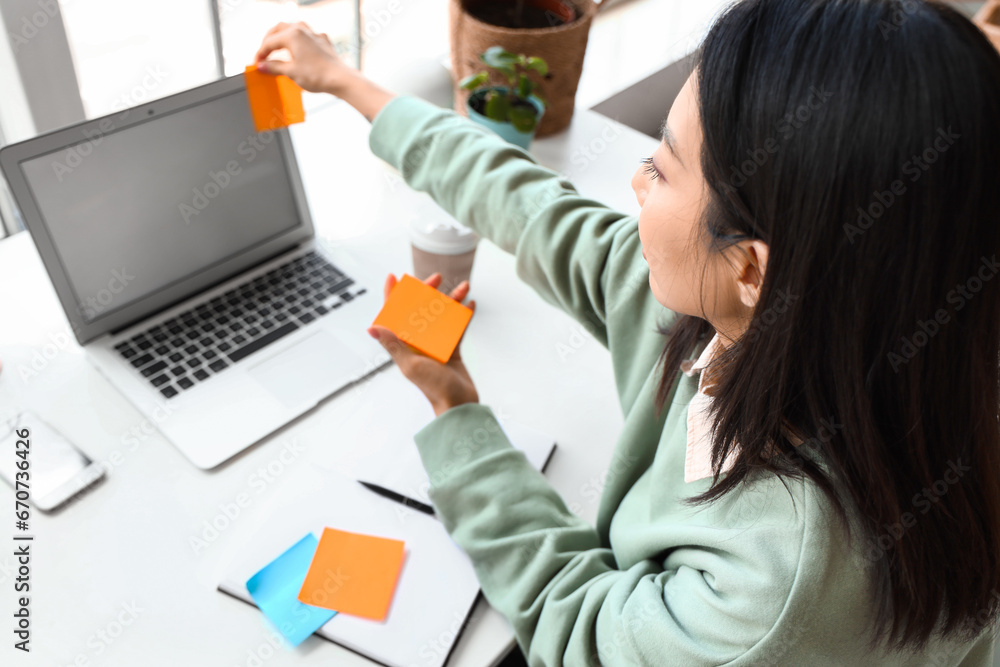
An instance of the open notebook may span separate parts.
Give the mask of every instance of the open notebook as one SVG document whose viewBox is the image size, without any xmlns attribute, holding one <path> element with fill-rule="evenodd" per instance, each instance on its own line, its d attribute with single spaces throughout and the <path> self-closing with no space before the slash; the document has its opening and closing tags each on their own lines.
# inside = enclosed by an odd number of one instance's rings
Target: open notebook
<svg viewBox="0 0 1000 667">
<path fill-rule="evenodd" d="M 230 566 L 217 589 L 253 605 L 245 584 L 250 577 L 311 531 L 318 538 L 325 526 L 405 541 L 405 558 L 388 616 L 383 623 L 339 613 L 317 631 L 318 635 L 390 667 L 440 667 L 446 663 L 480 591 L 470 560 L 452 540 L 438 519 L 372 493 L 355 480 L 314 465 L 296 487 L 277 500 L 252 540 L 241 550 L 239 560 Z M 379 478 L 370 480 L 427 503 L 426 496 L 416 492 L 426 489 L 427 479 L 412 441 L 400 448 L 400 459 L 385 467 Z M 513 444 L 521 449 L 536 468 L 542 471 L 556 446 L 551 438 L 532 429 L 508 422 L 503 428 Z M 417 456 L 416 465 L 406 459 Z"/>
</svg>

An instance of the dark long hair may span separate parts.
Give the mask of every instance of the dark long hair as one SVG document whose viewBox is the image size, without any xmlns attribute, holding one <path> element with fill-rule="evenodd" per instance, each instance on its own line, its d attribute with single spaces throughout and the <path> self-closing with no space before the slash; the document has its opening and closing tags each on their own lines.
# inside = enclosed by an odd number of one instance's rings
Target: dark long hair
<svg viewBox="0 0 1000 667">
<path fill-rule="evenodd" d="M 707 502 L 732 491 L 761 471 L 810 479 L 826 492 L 870 558 L 874 621 L 872 643 L 920 649 L 932 635 L 969 638 L 997 617 L 1000 577 L 1000 275 L 1000 56 L 972 23 L 944 5 L 914 0 L 745 0 L 721 15 L 703 43 L 696 72 L 704 144 L 701 161 L 710 192 L 703 227 L 716 251 L 744 237 L 764 240 L 770 250 L 760 298 L 746 332 L 712 365 L 719 378 L 714 400 L 714 484 L 694 502 Z M 671 401 L 679 366 L 714 329 L 704 319 L 683 316 L 668 331 L 658 405 Z M 818 447 L 819 458 L 801 456 L 794 444 L 800 438 Z M 722 463 L 732 452 L 734 465 L 721 475 Z"/>
</svg>

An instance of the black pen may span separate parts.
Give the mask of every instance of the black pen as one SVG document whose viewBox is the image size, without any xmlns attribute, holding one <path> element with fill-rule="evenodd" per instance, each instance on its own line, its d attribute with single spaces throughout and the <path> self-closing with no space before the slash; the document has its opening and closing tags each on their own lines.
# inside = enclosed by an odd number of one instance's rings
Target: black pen
<svg viewBox="0 0 1000 667">
<path fill-rule="evenodd" d="M 379 495 L 395 501 L 409 508 L 422 512 L 431 516 L 435 516 L 435 511 L 431 506 L 403 495 L 381 486 L 368 482 L 357 480 L 360 484 Z"/>
</svg>

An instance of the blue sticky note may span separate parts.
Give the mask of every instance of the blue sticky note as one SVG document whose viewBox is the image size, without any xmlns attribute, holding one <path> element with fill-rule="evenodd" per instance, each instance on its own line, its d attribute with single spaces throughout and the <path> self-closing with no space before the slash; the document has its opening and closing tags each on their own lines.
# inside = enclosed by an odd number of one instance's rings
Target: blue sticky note
<svg viewBox="0 0 1000 667">
<path fill-rule="evenodd" d="M 298 602 L 297 596 L 305 578 L 318 544 L 317 538 L 311 532 L 250 578 L 246 584 L 247 590 L 259 608 L 291 645 L 297 646 L 334 616 L 338 612 Z"/>
</svg>

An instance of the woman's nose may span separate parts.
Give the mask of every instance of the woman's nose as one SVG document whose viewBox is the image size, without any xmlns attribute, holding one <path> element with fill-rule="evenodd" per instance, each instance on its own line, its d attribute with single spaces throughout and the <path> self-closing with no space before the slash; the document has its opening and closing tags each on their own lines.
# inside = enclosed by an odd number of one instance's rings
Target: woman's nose
<svg viewBox="0 0 1000 667">
<path fill-rule="evenodd" d="M 642 169 L 640 166 L 633 175 L 631 182 L 631 186 L 636 196 L 639 206 L 642 207 L 646 197 L 646 193 L 648 188 L 647 179 L 643 178 Z"/>
</svg>

